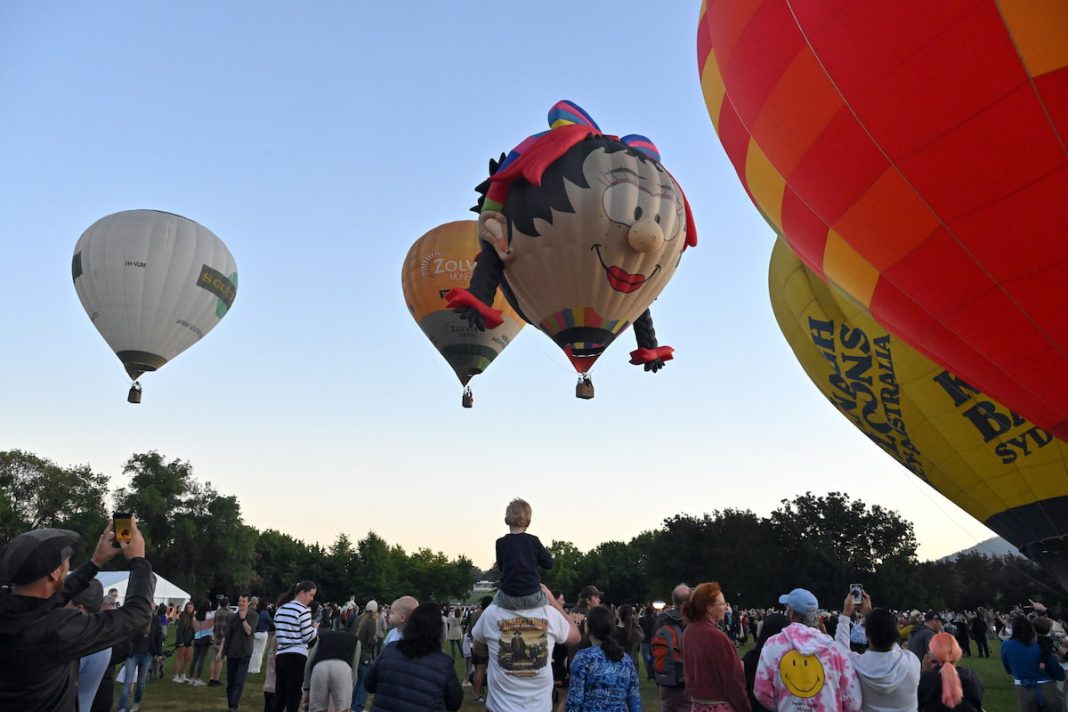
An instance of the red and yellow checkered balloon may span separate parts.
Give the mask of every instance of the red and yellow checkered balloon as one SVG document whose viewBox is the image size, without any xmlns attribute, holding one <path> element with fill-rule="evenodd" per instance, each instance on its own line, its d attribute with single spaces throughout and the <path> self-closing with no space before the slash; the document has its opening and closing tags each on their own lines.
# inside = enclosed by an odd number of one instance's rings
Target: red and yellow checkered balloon
<svg viewBox="0 0 1068 712">
<path fill-rule="evenodd" d="M 707 0 L 698 23 L 698 60 L 705 100 L 721 142 L 754 204 L 809 268 L 850 295 L 883 326 L 932 359 L 1062 438 L 1068 437 L 1068 5 L 1060 0 L 903 0 L 899 2 L 853 2 L 846 0 Z"/>
</svg>

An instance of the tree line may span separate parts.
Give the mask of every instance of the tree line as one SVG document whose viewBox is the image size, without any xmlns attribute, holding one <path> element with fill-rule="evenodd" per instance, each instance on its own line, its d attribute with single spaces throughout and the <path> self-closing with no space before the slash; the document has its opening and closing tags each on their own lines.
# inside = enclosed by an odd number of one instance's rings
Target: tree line
<svg viewBox="0 0 1068 712">
<path fill-rule="evenodd" d="M 609 540 L 584 553 L 566 539 L 551 540 L 554 567 L 545 573 L 545 582 L 571 599 L 589 582 L 606 591 L 609 603 L 642 602 L 665 598 L 676 583 L 720 580 L 730 603 L 744 607 L 775 606 L 778 595 L 799 585 L 811 589 L 827 609 L 837 609 L 851 583 L 861 582 L 879 604 L 899 608 L 973 609 L 979 606 L 1006 609 L 1032 599 L 1063 606 L 1055 579 L 1025 558 L 966 554 L 953 561 L 918 562 L 913 525 L 895 512 L 833 492 L 821 496 L 807 493 L 785 501 L 765 518 L 747 510 L 725 509 L 699 515 L 677 514 L 626 542 Z M 0 450 L 0 543 L 30 528 L 49 526 L 79 531 L 86 540 L 75 558 L 86 558 L 109 517 L 108 502 L 117 510 L 136 512 L 157 571 L 198 598 L 245 591 L 272 597 L 302 578 L 318 582 L 321 600 L 390 600 L 404 594 L 449 601 L 467 600 L 476 578 L 496 578 L 496 571 L 480 572 L 466 555 L 453 558 L 425 547 L 410 553 L 371 532 L 355 543 L 343 532 L 326 548 L 271 529 L 260 531 L 243 521 L 239 500 L 195 479 L 190 463 L 151 452 L 133 454 L 122 469 L 127 485 L 109 492 L 108 478 L 85 465 L 64 467 L 30 452 Z"/>
</svg>

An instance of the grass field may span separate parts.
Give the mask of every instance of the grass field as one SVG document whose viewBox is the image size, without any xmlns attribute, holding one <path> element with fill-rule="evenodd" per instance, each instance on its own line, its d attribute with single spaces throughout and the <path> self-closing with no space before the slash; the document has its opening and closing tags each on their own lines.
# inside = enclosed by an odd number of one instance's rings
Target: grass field
<svg viewBox="0 0 1068 712">
<path fill-rule="evenodd" d="M 225 668 L 222 675 L 223 687 L 193 687 L 172 682 L 174 660 L 173 656 L 167 659 L 167 674 L 163 680 L 151 683 L 147 686 L 142 706 L 144 712 L 190 712 L 225 711 L 227 707 L 225 696 Z M 1014 712 L 1016 705 L 1011 678 L 1003 671 L 999 658 L 1000 641 L 991 640 L 992 658 L 964 658 L 961 666 L 973 669 L 980 677 L 985 688 L 984 707 L 987 712 Z M 264 678 L 263 673 L 249 676 L 246 682 L 241 708 L 245 712 L 259 712 L 264 706 L 262 687 Z M 644 664 L 642 670 L 642 691 L 643 709 L 653 712 L 659 709 L 656 686 L 651 682 L 644 680 Z M 461 709 L 465 712 L 484 710 L 484 705 L 476 702 L 470 694 L 470 688 L 463 688 L 467 696 Z M 462 677 L 464 662 L 458 659 L 457 670 Z M 117 704 L 119 690 L 117 684 L 115 698 Z"/>
</svg>

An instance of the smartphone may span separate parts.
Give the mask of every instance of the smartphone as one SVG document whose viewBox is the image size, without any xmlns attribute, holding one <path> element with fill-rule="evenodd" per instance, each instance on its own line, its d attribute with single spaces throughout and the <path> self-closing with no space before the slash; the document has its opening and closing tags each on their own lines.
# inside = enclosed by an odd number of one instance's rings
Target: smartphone
<svg viewBox="0 0 1068 712">
<path fill-rule="evenodd" d="M 863 600 L 863 585 L 858 583 L 850 584 L 850 595 L 852 595 L 855 605 L 861 605 Z"/>
<path fill-rule="evenodd" d="M 117 512 L 113 514 L 113 546 L 119 548 L 122 542 L 130 542 L 132 539 L 132 517 L 131 513 L 125 512 Z"/>
</svg>

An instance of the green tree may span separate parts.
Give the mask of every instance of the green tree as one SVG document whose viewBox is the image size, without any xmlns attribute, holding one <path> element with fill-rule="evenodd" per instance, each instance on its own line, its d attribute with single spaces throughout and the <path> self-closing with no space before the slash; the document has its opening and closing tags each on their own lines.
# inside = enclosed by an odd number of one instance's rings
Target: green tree
<svg viewBox="0 0 1068 712">
<path fill-rule="evenodd" d="M 402 548 L 390 546 L 379 536 L 371 530 L 366 537 L 358 542 L 355 566 L 357 584 L 353 592 L 358 601 L 365 601 L 371 598 L 391 600 L 405 593 L 397 593 L 407 587 L 409 582 L 405 581 L 407 558 Z"/>
<path fill-rule="evenodd" d="M 421 548 L 408 557 L 407 565 L 408 577 L 412 588 L 409 592 L 420 600 L 433 600 L 443 603 L 464 598 L 470 591 L 470 572 L 473 567 L 468 559 L 464 557 L 457 561 L 450 561 L 442 552 L 434 552 L 427 548 Z"/>
<path fill-rule="evenodd" d="M 196 482 L 190 463 L 175 459 L 168 461 L 155 451 L 133 455 L 124 467 L 124 474 L 130 477 L 129 485 L 115 493 L 119 508 L 134 513 L 144 534 L 155 570 L 199 598 L 219 594 L 231 596 L 258 582 L 253 567 L 255 558 L 257 531 L 243 522 L 239 503 L 234 496 L 221 496 L 209 485 Z"/>
<path fill-rule="evenodd" d="M 329 600 L 345 600 L 357 587 L 357 581 L 356 550 L 347 534 L 340 533 L 328 549 L 326 558 L 324 562 L 324 585 L 329 585 Z"/>
<path fill-rule="evenodd" d="M 695 584 L 711 580 L 720 583 L 728 600 L 738 605 L 763 606 L 773 601 L 780 583 L 777 579 L 778 571 L 769 562 L 769 553 L 776 550 L 775 536 L 768 521 L 747 510 L 728 509 L 700 516 L 678 515 L 664 520 L 663 529 L 647 537 L 644 544 L 649 580 L 649 593 L 654 597 L 666 599 L 674 586 L 680 582 Z"/>
<path fill-rule="evenodd" d="M 107 522 L 105 503 L 108 487 L 108 479 L 105 475 L 93 472 L 88 465 L 61 467 L 52 461 L 24 451 L 12 450 L 0 452 L 0 541 L 6 542 L 23 531 L 43 527 L 53 527 L 69 529 L 83 535 L 82 550 L 75 553 L 75 559 L 82 559 L 90 554 Z"/>
<path fill-rule="evenodd" d="M 543 580 L 551 591 L 563 591 L 568 601 L 574 600 L 583 585 L 580 581 L 582 575 L 583 555 L 573 543 L 567 541 L 553 540 L 547 548 L 553 558 L 553 566 L 543 573 Z M 499 576 L 489 580 L 497 580 Z"/>
<path fill-rule="evenodd" d="M 129 486 L 116 491 L 115 499 L 119 509 L 136 514 L 139 527 L 151 551 L 157 552 L 173 543 L 174 518 L 185 510 L 185 500 L 194 485 L 191 464 L 177 459 L 167 462 L 156 450 L 146 453 L 134 454 L 124 465 L 123 474 L 130 478 Z"/>
<path fill-rule="evenodd" d="M 291 536 L 273 529 L 267 529 L 259 534 L 255 546 L 254 567 L 258 578 L 253 585 L 253 592 L 262 595 L 266 595 L 272 601 L 297 582 L 308 578 L 303 565 L 310 559 L 310 551 L 307 545 Z"/>
<path fill-rule="evenodd" d="M 916 567 L 916 542 L 912 524 L 896 513 L 877 505 L 869 507 L 859 500 L 853 501 L 845 493 L 833 492 L 821 497 L 808 492 L 791 501 L 785 500 L 770 516 L 781 560 L 790 564 L 783 572 L 790 576 L 781 580 L 787 588 L 802 586 L 810 589 L 827 608 L 839 606 L 852 582 L 861 582 L 877 601 L 887 601 L 895 592 L 901 573 Z"/>
<path fill-rule="evenodd" d="M 589 552 L 583 559 L 583 584 L 593 584 L 605 592 L 605 600 L 615 604 L 634 603 L 646 600 L 648 591 L 647 578 L 645 572 L 636 565 L 635 547 L 616 540 L 600 544 Z"/>
</svg>

